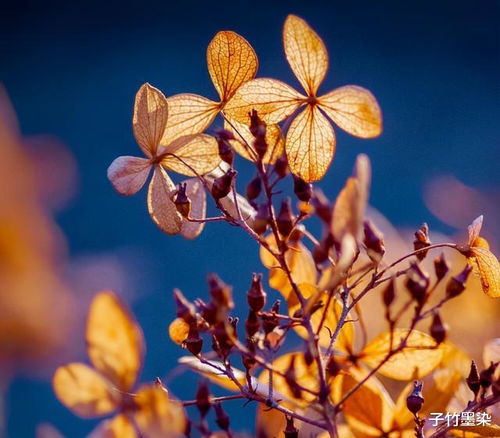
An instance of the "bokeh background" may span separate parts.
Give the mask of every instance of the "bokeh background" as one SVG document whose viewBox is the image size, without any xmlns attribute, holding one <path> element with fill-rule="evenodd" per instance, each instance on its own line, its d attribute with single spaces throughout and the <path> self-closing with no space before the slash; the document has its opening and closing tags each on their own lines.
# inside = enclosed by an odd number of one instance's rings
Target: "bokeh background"
<svg viewBox="0 0 500 438">
<path fill-rule="evenodd" d="M 182 351 L 166 337 L 166 328 L 174 313 L 170 291 L 178 286 L 190 297 L 206 294 L 205 275 L 214 271 L 234 287 L 241 302 L 252 272 L 262 270 L 255 245 L 238 230 L 212 223 L 194 243 L 163 235 L 150 220 L 145 207 L 145 192 L 128 199 L 115 194 L 106 177 L 106 168 L 116 156 L 139 154 L 130 128 L 133 97 L 141 83 L 150 82 L 167 95 L 191 91 L 214 98 L 215 93 L 206 69 L 205 52 L 208 42 L 219 29 L 234 30 L 246 37 L 255 48 L 260 60 L 259 76 L 272 76 L 297 84 L 282 54 L 281 27 L 288 12 L 305 17 L 323 38 L 330 52 L 331 68 L 322 90 L 353 83 L 369 88 L 377 97 L 384 112 L 384 134 L 378 139 L 363 142 L 337 130 L 338 148 L 332 168 L 320 185 L 328 196 L 333 197 L 351 170 L 356 154 L 366 152 L 373 161 L 373 181 L 371 203 L 399 228 L 413 229 L 425 220 L 433 230 L 453 235 L 480 213 L 486 213 L 485 233 L 500 242 L 500 33 L 500 1 L 345 2 L 337 1 L 183 1 L 89 2 L 3 2 L 0 6 L 0 78 L 16 110 L 27 150 L 33 159 L 41 181 L 51 180 L 45 201 L 65 237 L 62 275 L 76 301 L 66 309 L 74 323 L 68 345 L 51 363 L 18 369 L 6 390 L 5 405 L 6 430 L 9 437 L 31 437 L 40 421 L 54 424 L 66 437 L 84 437 L 96 422 L 79 420 L 57 402 L 50 388 L 50 376 L 55 366 L 67 360 L 84 359 L 83 318 L 89 299 L 99 289 L 112 288 L 129 302 L 145 332 L 148 350 L 142 378 L 163 377 L 176 396 L 191 400 L 195 389 L 191 375 L 172 372 Z M 239 404 L 233 404 L 231 414 L 235 427 L 249 429 L 248 416 Z M 251 167 L 240 159 L 242 178 L 251 176 Z"/>
</svg>

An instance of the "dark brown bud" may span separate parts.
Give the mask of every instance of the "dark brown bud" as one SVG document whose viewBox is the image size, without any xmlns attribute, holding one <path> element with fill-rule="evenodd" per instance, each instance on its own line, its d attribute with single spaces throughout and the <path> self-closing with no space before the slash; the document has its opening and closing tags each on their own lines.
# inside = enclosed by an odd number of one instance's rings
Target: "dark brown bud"
<svg viewBox="0 0 500 438">
<path fill-rule="evenodd" d="M 332 208 L 330 203 L 324 194 L 320 189 L 316 188 L 314 191 L 314 195 L 312 198 L 312 203 L 315 209 L 316 214 L 325 224 L 330 225 L 331 221 L 332 212 Z"/>
<path fill-rule="evenodd" d="M 265 203 L 258 205 L 257 209 L 257 213 L 253 222 L 252 228 L 257 234 L 262 235 L 266 230 L 269 224 L 270 217 L 268 207 Z"/>
<path fill-rule="evenodd" d="M 332 378 L 338 375 L 342 369 L 342 368 L 338 361 L 337 362 L 332 354 L 326 365 L 326 371 L 329 378 Z"/>
<path fill-rule="evenodd" d="M 236 171 L 230 168 L 225 174 L 215 179 L 213 182 L 211 190 L 212 196 L 217 200 L 223 198 L 227 196 L 231 190 L 233 183 L 233 181 L 236 175 Z"/>
<path fill-rule="evenodd" d="M 211 301 L 208 303 L 206 303 L 200 299 L 197 299 L 197 304 L 200 310 L 202 318 L 210 325 L 214 325 L 217 321 L 218 311 L 217 307 L 215 303 Z"/>
<path fill-rule="evenodd" d="M 302 396 L 302 392 L 300 388 L 297 383 L 297 378 L 295 370 L 296 355 L 293 355 L 291 359 L 288 367 L 284 375 L 285 381 L 287 385 L 292 393 L 294 397 L 300 399 Z"/>
<path fill-rule="evenodd" d="M 411 394 L 407 398 L 406 403 L 407 401 L 407 407 L 415 416 L 421 410 L 424 400 L 422 393 L 423 382 L 414 381 L 414 388 Z"/>
<path fill-rule="evenodd" d="M 293 178 L 294 182 L 294 192 L 298 199 L 304 202 L 309 202 L 312 196 L 313 191 L 312 184 L 305 181 L 298 177 L 294 176 Z"/>
<path fill-rule="evenodd" d="M 447 334 L 447 329 L 441 318 L 439 311 L 435 311 L 431 325 L 430 329 L 430 333 L 432 337 L 433 337 L 437 344 L 440 344 L 445 341 Z"/>
<path fill-rule="evenodd" d="M 418 304 L 422 304 L 424 302 L 427 290 L 429 286 L 430 281 L 429 277 L 420 267 L 417 263 L 412 262 L 411 267 L 407 274 L 406 286 L 412 296 Z"/>
<path fill-rule="evenodd" d="M 485 389 L 489 388 L 492 384 L 494 380 L 495 371 L 498 365 L 498 362 L 495 363 L 491 362 L 490 366 L 482 371 L 480 373 L 480 384 L 483 389 Z"/>
<path fill-rule="evenodd" d="M 415 251 L 420 250 L 416 255 L 419 260 L 423 260 L 426 256 L 428 251 L 423 249 L 428 247 L 432 244 L 429 238 L 429 228 L 427 223 L 423 223 L 419 229 L 415 232 L 414 249 Z"/>
<path fill-rule="evenodd" d="M 441 253 L 440 256 L 435 259 L 434 262 L 435 273 L 438 280 L 439 281 L 441 280 L 445 277 L 449 270 L 449 266 L 445 258 L 444 253 Z"/>
<path fill-rule="evenodd" d="M 286 426 L 284 432 L 285 438 L 298 438 L 299 434 L 299 433 L 298 429 L 294 426 L 294 421 L 293 417 L 291 417 L 285 416 L 286 420 Z"/>
<path fill-rule="evenodd" d="M 221 403 L 216 403 L 214 406 L 216 417 L 216 422 L 217 424 L 222 430 L 227 431 L 229 430 L 230 422 L 229 416 L 226 413 L 223 408 Z"/>
<path fill-rule="evenodd" d="M 234 139 L 234 136 L 229 131 L 224 130 L 217 132 L 216 137 L 218 145 L 218 149 L 219 155 L 222 161 L 226 162 L 231 167 L 233 166 L 234 158 L 234 153 L 231 145 L 229 140 Z"/>
<path fill-rule="evenodd" d="M 202 417 L 205 417 L 210 409 L 211 405 L 210 398 L 210 394 L 208 386 L 205 380 L 201 380 L 199 383 L 195 398 L 196 400 L 196 405 Z"/>
<path fill-rule="evenodd" d="M 278 313 L 279 313 L 280 301 L 281 300 L 277 300 L 273 305 L 271 309 L 271 311 L 269 315 L 263 315 L 262 318 L 263 328 L 266 335 L 273 331 L 279 324 L 279 320 L 277 316 L 274 315 Z"/>
<path fill-rule="evenodd" d="M 266 139 L 266 133 L 267 129 L 266 125 L 259 117 L 256 111 L 252 110 L 250 117 L 250 131 L 254 138 L 254 142 L 253 146 L 259 158 L 262 159 L 265 155 L 267 151 L 268 147 Z"/>
<path fill-rule="evenodd" d="M 364 222 L 364 243 L 366 247 L 368 256 L 374 263 L 379 264 L 385 252 L 384 242 L 382 233 L 378 229 L 371 221 L 368 220 Z"/>
<path fill-rule="evenodd" d="M 320 241 L 320 245 L 315 246 L 313 250 L 313 258 L 316 264 L 319 265 L 326 261 L 327 260 L 329 255 L 329 251 L 325 249 L 321 243 Z"/>
<path fill-rule="evenodd" d="M 474 361 L 472 361 L 471 364 L 470 372 L 467 378 L 466 377 L 466 382 L 469 388 L 474 394 L 475 397 L 477 397 L 481 386 L 480 381 L 480 376 L 476 365 Z"/>
<path fill-rule="evenodd" d="M 395 298 L 396 294 L 395 285 L 395 281 L 393 277 L 389 282 L 388 284 L 383 291 L 382 296 L 383 301 L 385 306 L 388 307 L 392 304 Z"/>
<path fill-rule="evenodd" d="M 202 338 L 200 336 L 198 330 L 194 326 L 190 326 L 188 336 L 184 342 L 184 347 L 194 355 L 198 356 L 202 350 L 203 342 Z"/>
<path fill-rule="evenodd" d="M 262 275 L 254 273 L 252 277 L 252 283 L 250 288 L 247 293 L 247 300 L 250 307 L 253 311 L 257 312 L 263 309 L 266 303 L 267 294 L 263 288 L 262 283 Z"/>
<path fill-rule="evenodd" d="M 286 177 L 289 171 L 288 166 L 288 162 L 286 157 L 287 156 L 283 154 L 282 156 L 277 159 L 274 165 L 274 171 L 279 178 L 282 179 Z"/>
<path fill-rule="evenodd" d="M 247 318 L 245 322 L 245 329 L 248 337 L 252 337 L 257 333 L 260 328 L 260 322 L 258 316 L 256 312 L 252 310 L 250 310 Z"/>
<path fill-rule="evenodd" d="M 291 202 L 289 198 L 288 198 L 282 202 L 281 208 L 277 218 L 276 219 L 278 229 L 281 234 L 285 237 L 289 236 L 293 229 L 295 219 L 294 215 L 292 211 Z"/>
<path fill-rule="evenodd" d="M 213 299 L 216 304 L 226 309 L 231 309 L 235 306 L 232 298 L 232 290 L 230 286 L 226 284 L 215 274 L 208 274 L 208 280 L 209 292 Z"/>
<path fill-rule="evenodd" d="M 182 319 L 189 324 L 193 323 L 196 319 L 196 310 L 193 304 L 187 300 L 179 289 L 174 289 L 174 299 L 176 307 L 176 313 L 178 317 Z"/>
<path fill-rule="evenodd" d="M 187 184 L 183 184 L 181 183 L 177 192 L 174 198 L 174 203 L 178 212 L 185 218 L 188 218 L 191 210 L 191 202 L 187 196 L 186 192 Z"/>
<path fill-rule="evenodd" d="M 246 188 L 246 195 L 248 200 L 252 201 L 256 199 L 260 194 L 262 185 L 261 180 L 259 176 L 254 177 L 249 183 Z"/>
<path fill-rule="evenodd" d="M 309 344 L 306 342 L 304 345 L 304 350 L 303 355 L 305 364 L 308 366 L 309 366 L 313 363 L 314 359 L 312 352 L 311 352 Z"/>
<path fill-rule="evenodd" d="M 234 327 L 230 324 L 226 324 L 226 322 L 221 322 L 216 325 L 214 332 L 214 335 L 216 343 L 216 347 L 214 349 L 218 354 L 224 358 L 228 356 L 233 346 L 233 342 L 230 336 L 234 336 Z M 228 333 L 228 329 L 231 333 Z"/>
<path fill-rule="evenodd" d="M 469 275 L 472 270 L 472 265 L 466 265 L 466 267 L 458 274 L 450 279 L 447 284 L 446 289 L 446 294 L 448 298 L 453 298 L 461 294 L 465 289 L 466 283 Z"/>
</svg>

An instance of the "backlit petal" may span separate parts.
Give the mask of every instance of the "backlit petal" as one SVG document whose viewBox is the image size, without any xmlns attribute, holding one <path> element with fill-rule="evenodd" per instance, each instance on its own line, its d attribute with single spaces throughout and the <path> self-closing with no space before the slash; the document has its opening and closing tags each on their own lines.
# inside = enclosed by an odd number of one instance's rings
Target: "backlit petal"
<svg viewBox="0 0 500 438">
<path fill-rule="evenodd" d="M 330 123 L 322 113 L 315 107 L 309 105 L 292 121 L 287 134 L 285 148 L 290 169 L 292 173 L 308 182 L 312 182 L 317 181 L 324 176 L 333 158 L 335 150 L 335 135 L 332 127 Z"/>
<path fill-rule="evenodd" d="M 472 247 L 470 252 L 474 256 L 468 259 L 473 262 L 474 271 L 480 278 L 483 291 L 485 294 L 492 298 L 496 298 L 500 297 L 500 264 L 496 256 L 486 248 L 482 247 Z"/>
<path fill-rule="evenodd" d="M 107 176 L 113 186 L 120 194 L 128 196 L 137 193 L 143 186 L 149 174 L 151 165 L 148 159 L 146 159 L 128 156 L 122 156 L 115 159 L 108 168 Z"/>
<path fill-rule="evenodd" d="M 136 428 L 125 414 L 120 414 L 110 419 L 102 421 L 99 425 L 87 438 L 137 438 Z"/>
<path fill-rule="evenodd" d="M 190 217 L 196 219 L 204 219 L 206 215 L 206 194 L 202 183 L 197 179 L 190 179 L 183 182 L 187 184 L 186 194 L 191 202 L 191 208 Z M 194 239 L 201 233 L 204 227 L 204 223 L 200 222 L 191 222 L 183 218 L 181 229 L 181 235 L 188 239 Z"/>
<path fill-rule="evenodd" d="M 220 97 L 222 102 L 227 102 L 238 88 L 245 82 L 255 77 L 258 66 L 258 61 L 255 52 L 249 43 L 241 36 L 234 32 L 228 31 L 221 31 L 216 34 L 209 44 L 207 50 L 207 62 L 209 73 Z"/>
<path fill-rule="evenodd" d="M 309 95 L 315 95 L 326 74 L 328 67 L 328 54 L 325 46 L 322 40 L 310 26 L 302 19 L 294 15 L 289 15 L 285 22 L 283 30 L 283 40 L 286 57 L 295 75 Z"/>
<path fill-rule="evenodd" d="M 348 85 L 334 90 L 319 98 L 319 106 L 327 115 L 327 116 L 341 128 L 352 135 L 363 138 L 371 138 L 379 136 L 382 131 L 382 116 L 381 111 L 376 99 L 371 92 L 363 88 L 356 86 Z"/>
</svg>

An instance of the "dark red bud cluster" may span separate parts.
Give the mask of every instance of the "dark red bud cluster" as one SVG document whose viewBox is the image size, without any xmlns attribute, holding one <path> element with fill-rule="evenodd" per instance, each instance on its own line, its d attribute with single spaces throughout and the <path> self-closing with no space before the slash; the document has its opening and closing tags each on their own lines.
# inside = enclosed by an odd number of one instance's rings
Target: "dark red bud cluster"
<svg viewBox="0 0 500 438">
<path fill-rule="evenodd" d="M 288 237 L 292 231 L 294 227 L 295 221 L 295 217 L 292 210 L 291 204 L 291 200 L 288 198 L 283 201 L 279 213 L 276 219 L 277 226 L 280 233 L 282 235 L 285 237 Z"/>
<path fill-rule="evenodd" d="M 364 244 L 366 247 L 367 253 L 369 257 L 375 264 L 379 264 L 385 252 L 384 239 L 382 234 L 380 231 L 371 221 L 368 220 L 364 222 Z"/>
<path fill-rule="evenodd" d="M 249 201 L 253 201 L 257 198 L 258 198 L 261 192 L 262 186 L 261 178 L 258 175 L 250 181 L 246 188 L 246 194 L 247 198 Z"/>
<path fill-rule="evenodd" d="M 187 185 L 186 183 L 183 184 L 181 183 L 174 198 L 174 203 L 178 212 L 185 218 L 188 218 L 191 210 L 191 202 L 188 197 L 186 193 Z"/>
<path fill-rule="evenodd" d="M 254 273 L 252 277 L 252 282 L 250 288 L 247 293 L 247 301 L 250 307 L 253 311 L 257 312 L 263 309 L 266 303 L 267 294 L 263 288 L 262 283 L 262 275 Z"/>
<path fill-rule="evenodd" d="M 274 165 L 274 172 L 277 176 L 278 178 L 282 179 L 286 177 L 288 175 L 289 171 L 288 166 L 288 162 L 286 156 L 287 155 L 283 155 L 277 159 Z"/>
<path fill-rule="evenodd" d="M 267 129 L 266 125 L 259 117 L 257 111 L 252 110 L 250 117 L 250 132 L 254 138 L 254 142 L 253 146 L 259 158 L 262 159 L 265 155 L 267 151 L 268 147 L 266 139 L 266 135 Z"/>
<path fill-rule="evenodd" d="M 465 289 L 466 283 L 470 273 L 472 270 L 472 265 L 466 265 L 466 267 L 457 275 L 451 278 L 448 282 L 446 288 L 446 294 L 448 298 L 453 298 L 461 294 Z"/>
<path fill-rule="evenodd" d="M 476 399 L 478 395 L 481 387 L 480 382 L 480 376 L 475 362 L 473 361 L 472 360 L 470 371 L 468 377 L 466 378 L 466 382 L 469 388 L 474 394 L 474 395 Z"/>
<path fill-rule="evenodd" d="M 406 286 L 412 296 L 416 302 L 420 305 L 425 301 L 426 293 L 428 289 L 430 283 L 430 279 L 427 273 L 424 272 L 416 262 L 412 262 L 409 270 L 407 274 Z"/>
<path fill-rule="evenodd" d="M 234 158 L 234 154 L 233 149 L 230 143 L 230 140 L 234 140 L 234 135 L 229 131 L 225 130 L 221 130 L 216 133 L 216 138 L 218 145 L 218 149 L 219 155 L 222 161 L 226 162 L 231 167 L 233 166 Z"/>
<path fill-rule="evenodd" d="M 313 192 L 312 184 L 305 181 L 298 177 L 294 176 L 293 178 L 294 182 L 294 192 L 299 200 L 305 202 L 310 202 Z"/>
<path fill-rule="evenodd" d="M 440 344 L 446 340 L 447 334 L 447 328 L 442 319 L 440 315 L 439 311 L 435 310 L 434 314 L 430 328 L 430 333 L 433 338 L 437 344 Z"/>
<path fill-rule="evenodd" d="M 415 232 L 414 248 L 415 251 L 421 250 L 416 255 L 420 261 L 424 259 L 429 251 L 423 249 L 428 247 L 432 244 L 429 238 L 429 228 L 427 223 L 423 223 L 419 229 Z"/>
<path fill-rule="evenodd" d="M 437 257 L 434 261 L 434 267 L 436 276 L 438 280 L 439 281 L 443 279 L 446 275 L 448 272 L 450 268 L 445 258 L 444 253 L 441 253 L 439 257 Z"/>
<path fill-rule="evenodd" d="M 219 177 L 214 179 L 212 186 L 211 191 L 212 196 L 217 200 L 221 199 L 227 196 L 231 190 L 233 185 L 233 181 L 237 173 L 237 172 L 230 167 L 223 175 Z"/>
<path fill-rule="evenodd" d="M 406 403 L 407 401 L 407 407 L 415 416 L 420 411 L 424 403 L 424 399 L 422 394 L 423 382 L 414 381 L 414 388 L 411 394 L 407 398 Z"/>
</svg>

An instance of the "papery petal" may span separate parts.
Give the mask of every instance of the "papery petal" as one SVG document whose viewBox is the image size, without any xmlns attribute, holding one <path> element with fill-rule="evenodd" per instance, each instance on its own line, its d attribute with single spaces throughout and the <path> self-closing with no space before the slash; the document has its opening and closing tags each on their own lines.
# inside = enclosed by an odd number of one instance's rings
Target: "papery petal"
<svg viewBox="0 0 500 438">
<path fill-rule="evenodd" d="M 287 134 L 285 148 L 290 169 L 293 174 L 308 182 L 312 182 L 317 181 L 324 176 L 334 156 L 336 140 L 334 132 L 330 123 L 322 113 L 315 107 L 309 105 L 292 121 Z"/>
<path fill-rule="evenodd" d="M 240 87 L 225 107 L 224 111 L 230 119 L 249 125 L 250 121 L 249 115 L 253 109 L 257 111 L 260 118 L 268 124 L 273 124 L 278 123 L 294 113 L 304 102 L 306 98 L 288 85 L 278 80 L 266 78 L 257 78 L 247 82 Z"/>
<path fill-rule="evenodd" d="M 148 210 L 152 220 L 163 231 L 168 234 L 179 234 L 182 224 L 182 218 L 171 198 L 176 188 L 173 182 L 162 167 L 158 166 L 154 169 L 153 177 L 148 188 Z"/>
<path fill-rule="evenodd" d="M 469 252 L 473 255 L 469 259 L 472 263 L 474 267 L 474 272 L 479 276 L 483 291 L 487 295 L 492 298 L 496 298 L 500 297 L 500 264 L 496 256 L 486 248 L 473 246 Z"/>
<path fill-rule="evenodd" d="M 197 178 L 184 181 L 186 184 L 186 194 L 191 202 L 191 208 L 190 217 L 194 219 L 205 219 L 206 215 L 206 193 L 202 184 Z M 188 239 L 194 239 L 203 231 L 204 223 L 198 222 L 191 222 L 183 218 L 181 229 L 181 235 Z"/>
<path fill-rule="evenodd" d="M 283 40 L 286 57 L 289 64 L 297 78 L 306 91 L 310 95 L 315 95 L 326 74 L 328 67 L 328 54 L 324 43 L 314 30 L 302 19 L 294 15 L 289 15 L 284 23 L 283 34 Z"/>
<path fill-rule="evenodd" d="M 102 421 L 98 426 L 87 438 L 137 438 L 136 428 L 125 414 L 119 414 L 112 418 L 107 420 Z"/>
<path fill-rule="evenodd" d="M 71 363 L 57 369 L 53 378 L 53 387 L 56 395 L 59 400 L 74 413 L 80 417 L 89 418 L 97 417 L 109 414 L 118 408 L 121 398 L 120 394 L 115 390 L 110 382 L 92 368 L 82 363 Z"/>
<path fill-rule="evenodd" d="M 154 156 L 166 126 L 168 117 L 168 106 L 166 98 L 161 91 L 147 83 L 139 89 L 136 95 L 133 116 L 133 129 L 136 141 L 147 157 Z"/>
<path fill-rule="evenodd" d="M 122 195 L 129 196 L 138 192 L 143 186 L 149 174 L 151 166 L 149 160 L 141 158 L 128 156 L 122 156 L 115 159 L 108 168 L 107 176 L 115 189 Z"/>
<path fill-rule="evenodd" d="M 241 85 L 247 81 L 255 77 L 258 66 L 258 60 L 253 48 L 243 37 L 232 31 L 221 31 L 216 34 L 209 44 L 207 50 L 207 62 L 209 73 L 222 102 L 227 102 Z"/>
<path fill-rule="evenodd" d="M 86 330 L 87 353 L 93 365 L 122 391 L 128 391 L 136 380 L 143 359 L 145 347 L 142 331 L 129 310 L 113 292 L 108 291 L 97 294 L 93 299 L 89 311 Z"/>
<path fill-rule="evenodd" d="M 495 338 L 486 342 L 483 349 L 483 363 L 486 368 L 492 363 L 500 362 L 500 338 Z"/>
<path fill-rule="evenodd" d="M 482 227 L 483 223 L 483 215 L 481 215 L 475 219 L 467 228 L 468 234 L 468 243 L 469 247 L 474 245 L 474 241 L 479 237 Z"/>
<path fill-rule="evenodd" d="M 382 131 L 382 116 L 380 108 L 377 101 L 371 92 L 361 87 L 349 85 L 334 90 L 319 98 L 319 106 L 327 115 L 327 116 L 341 128 L 352 135 L 363 138 L 371 138 L 379 136 Z"/>
<path fill-rule="evenodd" d="M 233 148 L 238 154 L 247 159 L 255 162 L 257 155 L 254 148 L 254 138 L 252 135 L 248 126 L 242 123 L 232 120 L 230 125 L 227 121 L 224 126 L 225 129 L 233 133 L 235 140 L 231 140 L 230 143 Z M 285 143 L 283 135 L 279 126 L 275 124 L 266 126 L 266 140 L 268 148 L 263 158 L 263 164 L 274 164 L 278 158 L 282 156 L 284 152 L 284 145 Z"/>
<path fill-rule="evenodd" d="M 217 142 L 214 137 L 204 134 L 196 134 L 194 135 L 187 135 L 179 138 L 165 148 L 162 152 L 166 154 L 162 160 L 161 165 L 175 172 L 189 176 L 205 175 L 217 167 L 221 161 L 219 154 Z"/>
<path fill-rule="evenodd" d="M 172 96 L 167 98 L 169 114 L 167 124 L 160 141 L 161 145 L 168 145 L 181 136 L 200 133 L 204 131 L 213 121 L 219 110 L 219 105 L 218 103 L 196 94 L 185 93 Z"/>
</svg>

